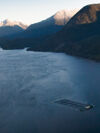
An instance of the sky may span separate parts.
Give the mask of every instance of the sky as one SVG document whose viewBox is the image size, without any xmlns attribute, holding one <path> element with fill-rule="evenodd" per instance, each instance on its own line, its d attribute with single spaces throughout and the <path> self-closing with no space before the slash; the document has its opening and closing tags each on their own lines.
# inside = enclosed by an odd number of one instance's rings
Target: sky
<svg viewBox="0 0 100 133">
<path fill-rule="evenodd" d="M 30 24 L 37 22 L 38 22 L 51 16 L 57 12 L 58 11 L 64 9 L 68 9 L 70 10 L 75 9 L 79 9 L 88 4 L 100 3 L 100 0 L 0 0 L 0 21 L 5 20 L 3 19 L 8 19 L 14 21 L 20 21 L 24 23 L 29 25 Z"/>
</svg>

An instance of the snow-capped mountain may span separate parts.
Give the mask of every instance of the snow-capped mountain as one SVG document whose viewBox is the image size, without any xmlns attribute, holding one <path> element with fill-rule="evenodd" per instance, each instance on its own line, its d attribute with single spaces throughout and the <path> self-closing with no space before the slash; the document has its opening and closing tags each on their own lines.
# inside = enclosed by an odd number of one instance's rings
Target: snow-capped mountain
<svg viewBox="0 0 100 133">
<path fill-rule="evenodd" d="M 65 10 L 58 11 L 53 17 L 55 21 L 55 24 L 60 25 L 64 25 L 75 15 L 78 11 L 78 9 L 70 10 L 65 9 Z"/>
<path fill-rule="evenodd" d="M 26 29 L 28 26 L 20 22 L 16 21 L 11 21 L 7 19 L 0 22 L 0 27 L 3 26 L 18 26 L 22 28 L 22 29 Z"/>
<path fill-rule="evenodd" d="M 52 16 L 44 20 L 37 23 L 32 24 L 27 28 L 25 32 L 26 32 L 27 35 L 26 36 L 28 35 L 32 37 L 37 37 L 46 35 L 50 35 L 57 32 L 62 29 L 62 28 L 66 23 L 67 25 L 67 23 L 78 11 L 78 9 L 74 9 L 76 10 L 63 10 L 59 11 Z"/>
<path fill-rule="evenodd" d="M 52 36 L 56 33 L 62 30 L 62 29 L 69 21 L 78 11 L 79 10 L 61 10 L 54 14 L 50 17 L 44 20 L 37 23 L 34 23 L 29 26 L 26 30 L 24 30 L 20 27 L 21 28 L 20 30 L 18 25 L 17 26 L 13 26 L 9 28 L 9 26 L 2 26 L 1 29 L 1 35 L 0 33 L 1 37 L 7 36 L 6 37 L 11 39 L 13 40 L 8 43 L 7 41 L 7 48 L 6 46 L 5 48 L 3 44 L 3 48 L 12 49 L 23 48 L 27 47 L 31 47 L 32 46 L 33 48 L 33 43 L 35 48 L 37 47 L 37 43 L 38 44 Z M 9 24 L 5 21 L 2 23 L 5 25 Z M 10 25 L 15 25 L 16 23 L 12 23 L 10 22 Z M 17 25 L 18 24 L 20 23 L 17 23 Z M 9 29 L 6 28 L 8 27 Z M 4 31 L 4 35 L 3 33 Z"/>
<path fill-rule="evenodd" d="M 96 61 L 100 61 L 100 4 L 91 4 L 93 5 L 88 5 L 82 8 L 77 14 L 73 16 L 63 28 L 61 31 L 54 35 L 50 38 L 44 41 L 42 46 L 40 41 L 40 43 L 38 46 L 37 51 L 41 51 L 58 52 L 63 52 L 71 55 L 75 55 L 75 56 L 87 58 L 92 59 Z M 32 50 L 31 49 L 35 51 L 34 45 L 30 50 Z"/>
</svg>

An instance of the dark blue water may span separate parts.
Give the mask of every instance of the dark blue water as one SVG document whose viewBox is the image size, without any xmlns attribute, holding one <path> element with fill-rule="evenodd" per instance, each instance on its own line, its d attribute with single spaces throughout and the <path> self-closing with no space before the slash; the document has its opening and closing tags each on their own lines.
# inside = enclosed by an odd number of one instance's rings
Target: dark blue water
<svg viewBox="0 0 100 133">
<path fill-rule="evenodd" d="M 89 60 L 81 59 L 69 56 L 63 54 L 31 52 L 27 52 L 23 50 L 19 51 L 16 50 L 12 51 L 1 51 L 0 54 L 0 133 L 100 133 L 100 64 Z M 69 107 L 55 104 L 53 101 L 60 98 L 64 98 L 84 103 L 94 104 L 95 108 L 89 111 L 81 112 Z"/>
</svg>

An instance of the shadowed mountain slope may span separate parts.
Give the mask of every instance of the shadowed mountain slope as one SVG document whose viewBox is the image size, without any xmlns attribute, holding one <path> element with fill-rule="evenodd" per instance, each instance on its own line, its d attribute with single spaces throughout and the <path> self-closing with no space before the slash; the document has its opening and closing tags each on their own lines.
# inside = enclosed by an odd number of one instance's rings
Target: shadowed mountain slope
<svg viewBox="0 0 100 133">
<path fill-rule="evenodd" d="M 5 38 L 9 40 L 5 43 L 0 45 L 3 47 L 1 48 L 8 49 L 18 49 L 28 47 L 32 47 L 34 44 L 34 49 L 36 46 L 36 45 L 44 40 L 45 40 L 49 37 L 61 30 L 64 26 L 77 11 L 78 10 L 71 10 L 73 11 L 65 10 L 61 10 L 51 17 L 38 23 L 33 24 L 29 26 L 26 30 L 20 33 L 11 35 L 12 36 L 8 36 Z"/>
<path fill-rule="evenodd" d="M 65 26 L 62 30 L 52 37 L 47 39 L 43 44 L 41 48 L 41 45 L 39 45 L 38 44 L 37 49 L 33 47 L 29 49 L 31 50 L 46 51 L 62 52 L 66 52 L 65 53 L 73 55 L 87 58 L 96 60 L 100 60 L 100 24 L 100 4 L 93 4 L 95 5 L 90 5 L 86 6 L 79 11 L 76 15 L 71 18 L 71 19 Z"/>
<path fill-rule="evenodd" d="M 47 19 L 44 20 L 40 22 L 33 24 L 31 24 L 22 34 L 18 34 L 20 35 L 16 37 L 18 38 L 41 38 L 49 35 L 49 36 L 61 30 L 64 26 L 71 18 L 78 10 L 71 10 L 73 11 L 67 10 L 62 10 L 60 11 L 59 11 L 55 14 Z"/>
</svg>

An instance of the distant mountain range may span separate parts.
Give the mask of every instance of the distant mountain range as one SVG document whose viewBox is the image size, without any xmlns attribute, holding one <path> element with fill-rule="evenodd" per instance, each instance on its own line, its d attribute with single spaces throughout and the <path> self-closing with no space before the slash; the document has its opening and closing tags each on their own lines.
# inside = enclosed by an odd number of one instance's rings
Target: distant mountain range
<svg viewBox="0 0 100 133">
<path fill-rule="evenodd" d="M 78 10 L 77 9 L 75 10 L 63 10 L 59 11 L 55 14 L 49 18 L 47 18 L 47 19 L 37 23 L 33 24 L 30 25 L 23 33 L 18 35 L 17 38 L 20 38 L 18 37 L 23 38 L 43 38 L 49 35 L 49 36 L 61 30 L 64 26 L 71 18 Z M 16 39 L 16 36 L 15 37 Z"/>
<path fill-rule="evenodd" d="M 60 52 L 64 52 L 71 55 L 87 58 L 92 59 L 98 61 L 100 61 L 100 4 L 95 4 L 91 5 L 88 5 L 84 7 L 79 11 L 73 12 L 63 11 L 65 10 L 56 13 L 56 14 L 49 18 L 45 20 L 35 24 L 30 25 L 28 28 L 16 36 L 11 40 L 5 40 L 0 42 L 0 45 L 5 49 L 21 49 L 19 48 L 31 47 L 27 50 L 39 51 L 43 51 Z"/>
<path fill-rule="evenodd" d="M 17 26 L 4 26 L 0 27 L 0 37 L 4 37 L 18 34 L 24 31 L 22 28 L 16 25 Z"/>
<path fill-rule="evenodd" d="M 1 21 L 0 24 L 0 37 L 10 36 L 13 35 L 18 34 L 24 31 L 27 27 L 27 25 L 25 25 L 20 22 L 15 21 L 11 21 L 7 19 L 8 20 Z"/>
<path fill-rule="evenodd" d="M 59 52 L 64 52 L 68 54 L 78 56 L 87 58 L 92 59 L 99 61 L 100 61 L 100 4 L 93 4 L 95 5 L 90 5 L 86 6 L 80 10 L 77 14 L 73 16 L 70 20 L 64 27 L 62 30 L 50 38 L 43 42 L 43 45 L 36 45 L 38 46 L 34 48 L 34 45 L 31 49 L 30 47 L 30 50 L 46 51 Z"/>
<path fill-rule="evenodd" d="M 29 27 L 21 22 L 17 21 L 11 21 L 7 19 L 0 22 L 0 27 L 5 26 L 18 26 L 22 28 L 23 29 L 27 29 L 25 28 Z"/>
<path fill-rule="evenodd" d="M 8 34 L 10 35 L 6 36 L 6 39 L 8 39 L 7 43 L 5 44 L 1 42 L 0 46 L 1 45 L 4 49 L 13 49 L 17 48 L 18 49 L 26 47 L 31 47 L 31 46 L 40 42 L 43 40 L 44 40 L 50 36 L 51 36 L 61 30 L 64 26 L 78 10 L 63 10 L 59 11 L 55 14 L 49 18 L 40 22 L 33 24 L 32 24 L 25 30 L 23 30 L 23 31 L 16 34 L 17 33 L 13 34 Z M 4 37 L 3 35 L 2 37 Z M 11 26 L 11 23 L 10 24 Z"/>
</svg>

